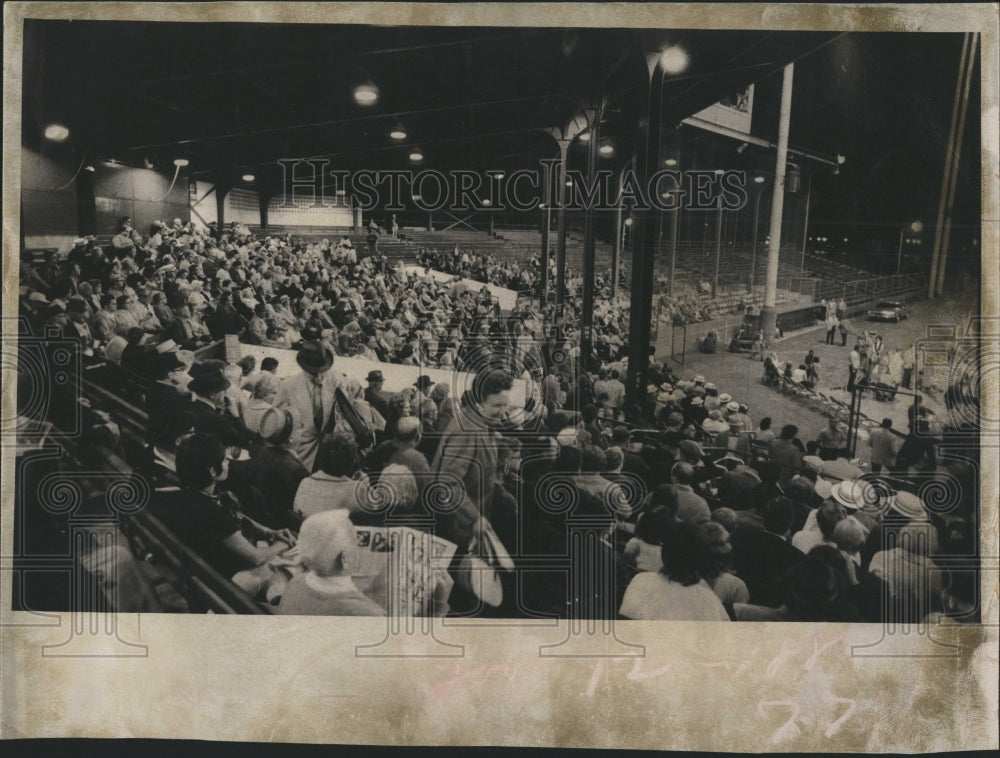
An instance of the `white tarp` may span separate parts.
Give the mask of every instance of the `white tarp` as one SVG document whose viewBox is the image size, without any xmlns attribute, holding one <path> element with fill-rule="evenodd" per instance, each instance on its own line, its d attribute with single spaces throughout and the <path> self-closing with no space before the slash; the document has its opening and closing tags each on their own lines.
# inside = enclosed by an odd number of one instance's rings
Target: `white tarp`
<svg viewBox="0 0 1000 758">
<path fill-rule="evenodd" d="M 465 278 L 455 281 L 455 276 L 443 272 L 414 265 L 405 265 L 404 269 L 407 275 L 415 274 L 421 278 L 429 276 L 436 281 L 444 283 L 453 283 L 453 287 L 459 288 L 459 291 L 468 290 L 478 294 L 483 287 L 487 287 L 492 297 L 498 301 L 502 310 L 506 312 L 513 310 L 517 303 L 518 297 L 517 291 Z"/>
</svg>

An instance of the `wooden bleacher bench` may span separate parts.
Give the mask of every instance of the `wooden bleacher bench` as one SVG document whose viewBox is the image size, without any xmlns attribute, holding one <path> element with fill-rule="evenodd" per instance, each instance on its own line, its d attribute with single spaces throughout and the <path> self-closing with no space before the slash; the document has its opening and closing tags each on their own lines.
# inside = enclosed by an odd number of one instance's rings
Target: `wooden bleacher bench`
<svg viewBox="0 0 1000 758">
<path fill-rule="evenodd" d="M 185 598 L 192 609 L 203 612 L 267 615 L 272 613 L 269 607 L 260 605 L 183 543 L 161 522 L 147 510 L 143 510 L 122 520 L 118 527 L 133 543 L 138 542 L 144 546 L 144 553 L 135 558 L 167 567 L 178 579 L 181 586 L 174 587 Z M 84 395 L 101 405 L 109 408 L 112 416 L 119 424 L 126 446 L 140 451 L 146 446 L 144 434 L 147 417 L 144 411 L 95 382 L 85 378 L 83 382 Z M 73 456 L 86 466 L 98 471 L 109 471 L 125 477 L 138 477 L 134 467 L 120 457 L 113 451 L 101 445 L 88 444 L 76 446 Z"/>
</svg>

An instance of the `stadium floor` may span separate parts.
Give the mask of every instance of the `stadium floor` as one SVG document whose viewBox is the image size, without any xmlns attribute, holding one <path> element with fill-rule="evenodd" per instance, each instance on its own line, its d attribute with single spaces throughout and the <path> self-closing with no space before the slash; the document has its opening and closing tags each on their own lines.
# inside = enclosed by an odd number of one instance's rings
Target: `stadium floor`
<svg viewBox="0 0 1000 758">
<path fill-rule="evenodd" d="M 713 354 L 689 353 L 683 366 L 661 354 L 656 357 L 668 364 L 675 374 L 688 379 L 700 374 L 736 400 L 747 404 L 755 424 L 765 416 L 771 416 L 776 427 L 793 422 L 800 428 L 800 440 L 813 440 L 827 424 L 826 417 L 788 395 L 762 384 L 763 363 L 749 360 L 748 354 L 730 353 L 723 349 Z M 920 301 L 909 305 L 909 318 L 899 323 L 870 322 L 862 316 L 849 320 L 854 331 L 875 331 L 882 335 L 887 349 L 906 348 L 927 335 L 927 325 L 958 324 L 960 334 L 964 332 L 970 317 L 979 314 L 974 296 L 944 296 L 933 301 Z M 841 347 L 839 337 L 836 345 L 825 345 L 825 328 L 819 326 L 799 331 L 776 342 L 774 348 L 780 359 L 801 363 L 810 347 L 820 359 L 818 389 L 846 402 L 850 399 L 846 392 L 830 389 L 846 385 L 848 357 L 853 343 L 849 336 L 848 347 Z M 886 408 L 886 415 L 895 419 L 902 414 L 902 423 L 894 419 L 894 426 L 905 433 L 906 399 L 899 398 L 893 403 L 879 404 Z M 933 408 L 935 399 L 929 396 L 928 405 Z M 859 446 L 859 454 L 868 452 Z"/>
</svg>

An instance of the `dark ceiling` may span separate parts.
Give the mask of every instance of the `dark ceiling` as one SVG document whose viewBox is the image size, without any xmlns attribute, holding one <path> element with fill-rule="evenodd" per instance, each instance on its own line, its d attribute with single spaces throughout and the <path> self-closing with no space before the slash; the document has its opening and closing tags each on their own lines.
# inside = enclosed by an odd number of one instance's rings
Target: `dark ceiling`
<svg viewBox="0 0 1000 758">
<path fill-rule="evenodd" d="M 420 146 L 428 166 L 441 169 L 527 166 L 556 151 L 552 140 L 539 129 L 566 123 L 584 102 L 602 92 L 611 97 L 612 108 L 602 132 L 616 143 L 616 160 L 630 156 L 636 120 L 648 102 L 645 53 L 680 44 L 689 54 L 690 66 L 682 75 L 664 77 L 664 124 L 666 128 L 746 84 L 760 79 L 832 40 L 836 34 L 784 32 L 398 27 L 323 25 L 205 24 L 29 21 L 25 23 L 23 142 L 37 146 L 46 123 L 63 122 L 72 136 L 59 150 L 121 160 L 140 167 L 145 160 L 168 173 L 175 157 L 188 158 L 190 175 L 210 181 L 237 182 L 243 173 L 254 173 L 260 186 L 275 189 L 279 179 L 278 159 L 328 156 L 332 168 L 351 170 L 406 167 L 412 147 Z M 354 87 L 369 80 L 379 87 L 381 97 L 375 106 L 361 107 L 351 98 Z M 403 143 L 393 142 L 387 133 L 399 124 L 409 135 Z"/>
</svg>

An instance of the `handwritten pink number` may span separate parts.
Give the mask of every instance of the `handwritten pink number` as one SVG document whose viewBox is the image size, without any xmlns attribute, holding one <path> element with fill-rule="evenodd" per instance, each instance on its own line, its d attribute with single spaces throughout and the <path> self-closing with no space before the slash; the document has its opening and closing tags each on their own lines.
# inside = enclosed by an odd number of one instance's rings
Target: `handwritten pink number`
<svg viewBox="0 0 1000 758">
<path fill-rule="evenodd" d="M 848 706 L 847 710 L 835 721 L 828 727 L 824 734 L 828 739 L 838 732 L 844 722 L 851 717 L 856 709 L 857 705 L 855 700 L 848 698 L 842 698 L 831 695 L 828 695 L 824 698 L 826 702 L 839 703 L 846 703 Z"/>
<path fill-rule="evenodd" d="M 769 707 L 784 706 L 792 708 L 792 715 L 788 720 L 771 735 L 770 742 L 777 742 L 778 735 L 788 727 L 794 723 L 801 711 L 800 705 L 794 701 L 786 700 L 784 701 L 763 701 L 758 703 L 757 710 L 759 715 L 763 715 L 763 709 Z"/>
</svg>

